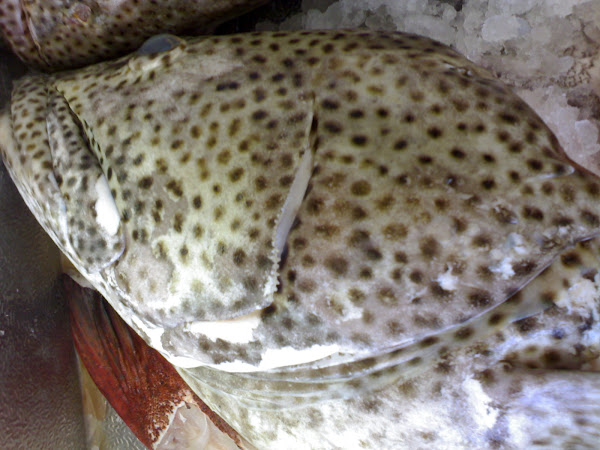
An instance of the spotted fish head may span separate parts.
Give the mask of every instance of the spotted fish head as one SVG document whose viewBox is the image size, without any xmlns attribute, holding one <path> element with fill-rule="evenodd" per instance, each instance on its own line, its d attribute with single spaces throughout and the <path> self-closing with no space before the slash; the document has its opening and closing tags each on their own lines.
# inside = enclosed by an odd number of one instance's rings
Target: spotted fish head
<svg viewBox="0 0 600 450">
<path fill-rule="evenodd" d="M 551 304 L 551 295 L 524 302 L 513 295 L 545 269 L 565 247 L 598 234 L 600 220 L 596 208 L 600 185 L 594 177 L 571 167 L 554 137 L 537 115 L 502 83 L 449 48 L 425 38 L 399 33 L 352 31 L 257 33 L 187 40 L 159 38 L 128 57 L 68 73 L 28 77 L 15 86 L 11 106 L 0 122 L 2 155 L 30 209 L 86 279 L 99 289 L 130 325 L 174 363 L 198 371 L 195 375 L 221 389 L 239 389 L 249 401 L 261 401 L 261 387 L 271 382 L 272 391 L 300 393 L 294 398 L 313 399 L 307 392 L 324 391 L 346 396 L 367 373 L 385 382 L 423 368 L 450 348 Z M 222 371 L 248 374 L 226 382 Z"/>
</svg>

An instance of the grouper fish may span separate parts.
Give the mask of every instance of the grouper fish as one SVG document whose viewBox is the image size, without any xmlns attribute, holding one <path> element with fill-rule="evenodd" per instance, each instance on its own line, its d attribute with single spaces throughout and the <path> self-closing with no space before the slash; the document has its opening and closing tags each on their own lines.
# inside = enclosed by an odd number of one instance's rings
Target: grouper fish
<svg viewBox="0 0 600 450">
<path fill-rule="evenodd" d="M 596 291 L 598 248 L 593 238 L 600 232 L 600 183 L 597 177 L 570 161 L 541 119 L 503 83 L 449 48 L 428 38 L 400 33 L 346 30 L 265 33 L 185 39 L 155 36 L 132 55 L 76 71 L 27 77 L 15 85 L 10 106 L 0 117 L 0 147 L 5 164 L 29 208 L 86 282 L 96 288 L 138 334 L 172 364 L 196 394 L 250 444 L 260 448 L 412 448 L 420 446 L 465 448 L 590 445 L 600 439 L 599 300 Z"/>
<path fill-rule="evenodd" d="M 122 55 L 137 48 L 148 38 L 157 33 L 168 32 L 208 33 L 221 23 L 267 2 L 267 0 L 154 0 L 150 1 L 128 0 L 32 0 L 28 1 L 14 0 L 0 0 L 0 43 L 2 38 L 23 61 L 45 71 L 77 67 Z"/>
</svg>

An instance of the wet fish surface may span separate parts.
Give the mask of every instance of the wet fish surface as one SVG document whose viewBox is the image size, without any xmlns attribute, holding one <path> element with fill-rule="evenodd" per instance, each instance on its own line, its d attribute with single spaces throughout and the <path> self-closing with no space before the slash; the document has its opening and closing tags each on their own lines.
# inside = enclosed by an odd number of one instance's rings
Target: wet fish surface
<svg viewBox="0 0 600 450">
<path fill-rule="evenodd" d="M 204 0 L 185 1 L 177 0 L 163 0 L 147 2 L 130 0 L 116 2 L 105 0 L 96 1 L 54 0 L 27 1 L 1 0 L 0 5 L 0 29 L 5 40 L 19 57 L 29 64 L 46 71 L 77 67 L 118 56 L 135 49 L 151 36 L 163 32 L 188 33 L 210 32 L 216 25 L 265 3 L 268 0 L 221 0 L 217 2 Z"/>
<path fill-rule="evenodd" d="M 298 442 L 301 448 L 383 447 L 440 442 L 492 446 L 494 439 L 510 448 L 527 442 L 505 418 L 519 411 L 535 423 L 532 442 L 552 428 L 564 430 L 555 442 L 568 442 L 576 430 L 585 444 L 597 438 L 599 411 L 588 399 L 598 398 L 598 297 L 574 307 L 564 291 L 576 284 L 565 277 L 569 269 L 594 283 L 594 247 L 573 247 L 598 235 L 600 186 L 596 177 L 570 164 L 552 133 L 528 106 L 488 72 L 436 41 L 402 33 L 347 31 L 257 33 L 186 40 L 164 36 L 155 38 L 129 57 L 54 76 L 30 76 L 15 86 L 10 109 L 0 119 L 0 145 L 6 165 L 31 210 L 76 268 L 141 336 L 175 365 L 196 393 L 247 440 L 262 448 L 276 448 Z M 457 423 L 437 423 L 442 431 L 408 437 L 420 410 L 413 405 L 414 416 L 400 426 L 398 404 L 410 401 L 432 404 L 440 382 L 459 399 L 473 394 L 473 403 Z M 504 390 L 505 380 L 540 389 L 557 400 L 557 422 L 541 420 L 527 408 L 527 390 Z M 476 424 L 478 400 L 495 397 L 502 410 L 483 424 Z M 562 337 L 525 351 L 518 346 L 542 332 L 560 329 Z M 442 395 L 440 421 L 452 417 L 453 397 Z M 348 429 L 362 415 L 373 423 L 364 430 Z M 537 325 L 519 333 L 515 326 L 535 316 Z M 575 394 L 574 383 L 586 384 L 588 397 Z M 581 409 L 560 403 L 573 395 Z M 577 425 L 576 414 L 584 415 L 586 424 Z"/>
</svg>

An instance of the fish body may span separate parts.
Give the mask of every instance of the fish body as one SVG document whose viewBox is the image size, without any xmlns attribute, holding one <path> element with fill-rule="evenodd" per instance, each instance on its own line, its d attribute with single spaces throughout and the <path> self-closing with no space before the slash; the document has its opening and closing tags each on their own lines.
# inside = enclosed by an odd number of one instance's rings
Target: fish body
<svg viewBox="0 0 600 450">
<path fill-rule="evenodd" d="M 257 33 L 186 40 L 162 36 L 128 57 L 71 72 L 26 78 L 15 86 L 11 106 L 0 119 L 0 142 L 3 158 L 20 192 L 42 225 L 83 276 L 100 291 L 127 323 L 172 363 L 201 398 L 249 441 L 266 449 L 296 438 L 305 449 L 322 440 L 323 448 L 336 448 L 335 436 L 345 434 L 373 448 L 407 445 L 407 426 L 395 426 L 406 383 L 416 382 L 419 405 L 427 404 L 440 383 L 462 384 L 481 369 L 466 356 L 483 351 L 482 367 L 501 363 L 505 350 L 496 340 L 514 321 L 555 311 L 542 330 L 557 329 L 567 316 L 575 324 L 585 316 L 594 331 L 598 298 L 573 313 L 569 301 L 555 312 L 566 283 L 550 274 L 575 267 L 582 274 L 587 263 L 571 247 L 598 235 L 600 184 L 595 176 L 573 167 L 540 117 L 491 74 L 435 41 L 405 33 L 348 31 Z M 598 393 L 597 367 L 586 374 L 579 372 L 597 357 L 593 333 L 585 340 L 573 324 L 565 354 L 588 338 L 591 349 L 572 366 L 574 377 L 589 385 L 592 398 Z M 348 427 L 375 397 L 387 406 L 370 409 L 376 429 L 353 434 Z M 560 372 L 539 377 L 525 370 L 523 385 L 540 383 L 559 398 Z M 499 385 L 492 391 L 515 412 L 525 400 Z M 555 370 L 545 359 L 548 347 L 529 352 L 542 369 Z M 454 427 L 466 436 L 477 427 L 466 418 Z M 507 445 L 519 442 L 510 426 L 502 436 Z M 595 424 L 598 411 L 591 406 L 583 414 Z M 452 394 L 441 403 L 450 419 Z M 504 339 L 514 345 L 527 341 L 525 336 Z M 456 371 L 435 371 L 445 363 Z M 494 379 L 513 379 L 512 372 Z"/>
<path fill-rule="evenodd" d="M 29 64 L 46 71 L 77 67 L 114 57 L 136 49 L 149 37 L 162 32 L 209 32 L 217 25 L 236 15 L 241 14 L 266 2 L 266 0 L 195 1 L 165 0 L 145 2 L 127 0 L 116 2 L 104 0 L 98 1 L 48 0 L 34 1 L 1 0 L 0 5 L 0 31 L 4 39 L 18 56 Z"/>
</svg>

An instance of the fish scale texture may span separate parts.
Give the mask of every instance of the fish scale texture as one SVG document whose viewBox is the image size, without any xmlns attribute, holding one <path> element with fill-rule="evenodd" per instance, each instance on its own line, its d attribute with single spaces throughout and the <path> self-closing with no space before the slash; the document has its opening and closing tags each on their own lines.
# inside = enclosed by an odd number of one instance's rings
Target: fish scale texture
<svg viewBox="0 0 600 450">
<path fill-rule="evenodd" d="M 576 293 L 594 290 L 596 247 L 573 246 L 598 234 L 600 185 L 594 176 L 571 167 L 550 131 L 527 105 L 487 73 L 450 49 L 428 39 L 400 33 L 333 31 L 253 34 L 151 42 L 135 55 L 73 72 L 25 79 L 14 90 L 11 110 L 0 118 L 1 155 L 28 205 L 63 251 L 134 329 L 175 364 L 192 389 L 248 440 L 263 448 L 288 448 L 292 441 L 314 448 L 394 448 L 401 443 L 445 442 L 449 445 L 518 448 L 561 430 L 554 443 L 591 442 L 598 419 L 597 408 L 577 394 L 576 383 L 586 386 L 592 399 L 597 397 L 597 301 Z M 96 255 L 90 243 L 106 232 L 124 249 L 104 245 Z M 537 388 L 543 405 L 533 409 L 528 396 L 529 388 Z M 64 151 L 79 156 L 80 167 L 63 164 Z M 423 425 L 423 413 L 436 410 L 433 430 Z M 93 180 L 105 180 L 108 192 L 90 189 Z M 530 423 L 526 436 L 510 420 Z M 575 442 L 569 429 L 581 430 L 582 438 Z M 350 428 L 361 417 L 370 425 Z M 572 371 L 562 378 L 558 368 Z M 549 420 L 537 420 L 541 410 Z"/>
<path fill-rule="evenodd" d="M 573 169 L 564 158 L 555 138 L 531 109 L 485 71 L 436 41 L 401 33 L 333 32 L 262 33 L 169 41 L 162 53 L 139 54 L 73 72 L 22 81 L 13 94 L 12 133 L 18 143 L 2 149 L 5 159 L 35 212 L 62 248 L 137 331 L 147 338 L 158 329 L 163 335 L 151 342 L 166 354 L 233 371 L 231 364 L 242 363 L 245 370 L 265 370 L 268 351 L 332 348 L 324 367 L 361 360 L 356 374 L 382 359 L 388 367 L 400 361 L 392 351 L 444 333 L 445 339 L 458 343 L 476 333 L 459 325 L 495 309 L 536 276 L 566 247 L 597 234 L 600 220 L 595 212 L 600 186 L 593 177 Z M 125 251 L 113 250 L 116 262 L 95 273 L 70 241 L 95 238 L 103 224 L 89 215 L 82 230 L 65 224 L 65 212 L 82 218 L 56 189 L 62 169 L 52 162 L 40 115 L 47 109 L 46 88 L 62 94 L 77 125 L 69 132 L 78 133 L 96 158 L 108 184 L 125 241 Z M 203 331 L 202 321 L 245 319 L 262 309 L 246 343 L 236 336 L 214 338 Z M 303 197 L 282 249 L 274 243 L 292 197 Z M 312 170 L 304 186 L 294 185 L 308 151 Z M 271 368 L 313 361 L 292 353 L 292 358 L 271 364 Z M 548 291 L 541 300 L 551 303 L 554 294 Z M 81 194 L 81 185 L 71 193 L 69 199 Z M 503 319 L 523 313 L 518 307 Z M 482 327 L 492 329 L 499 321 Z"/>
<path fill-rule="evenodd" d="M 263 4 L 267 0 L 231 0 L 215 2 L 211 0 L 188 1 L 184 0 L 157 0 L 149 2 L 142 2 L 135 0 L 123 0 L 116 2 L 109 0 L 54 0 L 28 1 L 8 0 L 0 3 L 0 31 L 15 53 L 24 61 L 43 70 L 53 70 L 77 67 L 114 57 L 135 49 L 149 37 L 167 30 L 174 32 L 207 32 L 223 21 Z"/>
</svg>

